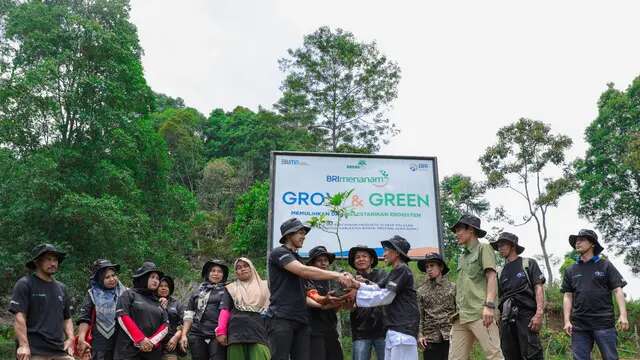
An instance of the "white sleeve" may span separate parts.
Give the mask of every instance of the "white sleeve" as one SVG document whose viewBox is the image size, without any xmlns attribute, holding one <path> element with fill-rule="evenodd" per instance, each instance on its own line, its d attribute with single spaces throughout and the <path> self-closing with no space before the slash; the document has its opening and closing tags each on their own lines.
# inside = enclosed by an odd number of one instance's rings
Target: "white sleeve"
<svg viewBox="0 0 640 360">
<path fill-rule="evenodd" d="M 381 288 L 376 284 L 370 285 L 362 284 L 358 290 L 356 294 L 356 307 L 372 307 L 388 305 L 395 299 L 396 293 L 390 290 L 385 288 Z"/>
</svg>

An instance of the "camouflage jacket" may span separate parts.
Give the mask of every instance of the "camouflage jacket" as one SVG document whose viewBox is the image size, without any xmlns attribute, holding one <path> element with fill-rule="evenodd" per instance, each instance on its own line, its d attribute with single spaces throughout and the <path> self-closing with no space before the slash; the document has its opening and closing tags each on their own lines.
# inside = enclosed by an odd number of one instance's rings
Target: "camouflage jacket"
<svg viewBox="0 0 640 360">
<path fill-rule="evenodd" d="M 428 342 L 438 343 L 449 340 L 449 335 L 451 328 L 451 317 L 456 313 L 455 296 L 455 284 L 451 283 L 445 276 L 438 280 L 430 280 L 427 278 L 423 284 L 417 289 L 418 300 L 420 311 L 420 336 L 425 337 Z"/>
</svg>

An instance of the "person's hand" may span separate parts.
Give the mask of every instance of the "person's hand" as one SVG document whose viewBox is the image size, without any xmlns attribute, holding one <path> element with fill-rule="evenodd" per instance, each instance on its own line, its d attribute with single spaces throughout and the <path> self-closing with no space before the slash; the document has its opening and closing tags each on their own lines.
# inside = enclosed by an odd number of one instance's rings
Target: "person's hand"
<svg viewBox="0 0 640 360">
<path fill-rule="evenodd" d="M 31 354 L 30 349 L 28 345 L 22 345 L 17 348 L 16 355 L 17 360 L 30 360 L 31 358 Z"/>
<path fill-rule="evenodd" d="M 418 345 L 421 350 L 424 351 L 427 349 L 428 345 L 428 343 L 426 337 L 420 337 L 418 341 Z"/>
<path fill-rule="evenodd" d="M 626 316 L 620 315 L 620 316 L 617 322 L 618 327 L 621 331 L 625 331 L 629 329 L 629 324 L 628 320 Z"/>
<path fill-rule="evenodd" d="M 165 346 L 165 349 L 169 352 L 171 352 L 175 350 L 179 340 L 178 338 L 174 336 L 169 340 Z"/>
<path fill-rule="evenodd" d="M 163 297 L 159 298 L 159 301 L 162 308 L 166 309 L 168 305 L 168 299 Z"/>
<path fill-rule="evenodd" d="M 219 335 L 217 336 L 216 337 L 216 341 L 220 344 L 224 346 L 227 346 L 228 344 L 227 336 L 225 335 Z"/>
<path fill-rule="evenodd" d="M 570 321 L 566 321 L 564 325 L 564 330 L 567 335 L 572 336 L 573 328 L 573 326 Z"/>
<path fill-rule="evenodd" d="M 179 343 L 182 350 L 182 351 L 186 352 L 188 348 L 188 340 L 186 335 L 182 335 L 184 336 L 181 336 Z"/>
<path fill-rule="evenodd" d="M 79 353 L 78 356 L 83 357 L 86 353 L 90 353 L 91 351 L 91 345 L 84 340 L 86 339 L 78 337 L 77 349 Z"/>
<path fill-rule="evenodd" d="M 536 313 L 532 318 L 529 323 L 528 326 L 531 331 L 535 333 L 539 332 L 542 326 L 542 320 L 543 322 L 542 314 L 538 313 Z"/>
<path fill-rule="evenodd" d="M 356 275 L 355 278 L 356 281 L 360 282 L 364 282 L 368 281 L 364 277 L 360 275 Z"/>
<path fill-rule="evenodd" d="M 338 281 L 343 287 L 348 288 L 352 287 L 353 280 L 353 276 L 350 274 L 344 271 L 338 279 Z"/>
<path fill-rule="evenodd" d="M 151 352 L 153 349 L 154 345 L 151 341 L 151 340 L 145 337 L 138 345 L 142 352 Z"/>
<path fill-rule="evenodd" d="M 484 306 L 483 309 L 482 314 L 483 324 L 487 329 L 494 321 L 494 316 L 495 310 Z"/>
<path fill-rule="evenodd" d="M 68 338 L 70 339 L 65 340 L 63 345 L 63 349 L 68 355 L 73 356 L 74 356 L 74 349 L 73 338 Z"/>
</svg>

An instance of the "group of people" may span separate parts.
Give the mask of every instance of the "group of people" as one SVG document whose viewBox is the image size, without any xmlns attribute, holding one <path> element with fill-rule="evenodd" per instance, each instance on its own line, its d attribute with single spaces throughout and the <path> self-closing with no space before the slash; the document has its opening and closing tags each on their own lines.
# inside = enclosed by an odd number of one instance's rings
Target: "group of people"
<svg viewBox="0 0 640 360">
<path fill-rule="evenodd" d="M 478 241 L 486 235 L 479 218 L 465 214 L 450 230 L 454 232 L 461 249 L 455 283 L 448 280 L 448 265 L 440 254 L 432 253 L 417 262 L 418 269 L 426 274 L 424 282 L 416 286 L 409 264 L 410 242 L 398 235 L 381 242 L 389 272 L 378 268 L 378 253 L 368 246 L 355 246 L 348 251 L 348 263 L 355 273 L 330 271 L 336 256 L 321 245 L 311 249 L 305 262 L 298 253 L 311 229 L 295 217 L 281 224 L 281 246 L 270 252 L 268 259 L 269 281 L 262 280 L 250 259 L 240 257 L 233 263 L 234 281 L 228 281 L 230 268 L 221 260 L 208 260 L 201 269 L 202 282 L 183 304 L 173 296 L 175 281 L 151 262 L 145 262 L 133 274 L 133 288 L 126 288 L 118 278 L 120 266 L 105 259 L 95 260 L 87 293 L 77 319 L 77 336 L 71 318 L 71 301 L 64 285 L 53 278 L 66 254 L 50 244 L 37 245 L 26 265 L 32 272 L 16 282 L 9 308 L 15 316 L 16 358 L 20 360 L 69 360 L 74 358 L 108 360 L 173 360 L 189 352 L 193 360 L 300 360 L 343 359 L 337 312 L 343 310 L 350 312 L 353 360 L 369 360 L 374 351 L 378 360 L 418 359 L 420 348 L 424 359 L 468 359 L 474 343 L 479 343 L 487 359 L 543 359 L 543 352 L 539 338 L 544 312 L 544 276 L 535 260 L 519 256 L 524 250 L 515 234 L 504 232 L 491 244 Z M 589 359 L 595 341 L 604 359 L 617 359 L 616 343 L 617 337 L 612 296 L 613 292 L 619 308 L 619 328 L 625 331 L 629 327 L 622 288 L 627 284 L 610 261 L 599 256 L 603 249 L 594 231 L 582 230 L 568 239 L 579 255 L 577 262 L 565 271 L 562 283 L 565 330 L 571 337 L 573 359 Z M 505 261 L 504 268 L 497 268 L 496 251 Z"/>
</svg>

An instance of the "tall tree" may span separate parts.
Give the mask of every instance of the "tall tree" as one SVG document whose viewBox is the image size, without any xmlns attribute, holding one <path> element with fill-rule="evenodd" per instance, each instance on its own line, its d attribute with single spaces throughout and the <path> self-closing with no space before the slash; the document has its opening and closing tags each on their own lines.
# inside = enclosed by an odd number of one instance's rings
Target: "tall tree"
<svg viewBox="0 0 640 360">
<path fill-rule="evenodd" d="M 487 148 L 479 160 L 487 179 L 487 187 L 492 188 L 507 188 L 523 200 L 526 206 L 526 216 L 524 216 L 522 226 L 534 219 L 548 275 L 549 282 L 553 283 L 553 273 L 547 248 L 548 230 L 548 218 L 550 208 L 556 207 L 560 198 L 575 189 L 573 176 L 565 160 L 565 152 L 572 146 L 572 141 L 569 137 L 562 135 L 553 135 L 549 126 L 539 121 L 522 118 L 514 124 L 501 128 L 497 133 L 498 140 L 496 144 Z M 555 178 L 550 177 L 555 172 L 562 172 L 562 176 Z"/>
<path fill-rule="evenodd" d="M 342 145 L 347 146 L 341 150 L 351 151 L 355 148 L 360 152 L 373 152 L 378 150 L 381 142 L 386 143 L 390 137 L 398 133 L 395 126 L 385 115 L 392 102 L 397 96 L 397 88 L 400 78 L 400 67 L 380 52 L 375 42 L 359 42 L 352 33 L 338 28 L 334 31 L 327 27 L 322 27 L 313 33 L 305 36 L 302 48 L 288 50 L 288 57 L 280 59 L 280 66 L 286 77 L 281 87 L 283 93 L 281 98 L 275 106 L 284 115 L 295 120 L 301 126 L 306 126 L 324 139 L 326 148 L 332 151 L 340 151 Z"/>
<path fill-rule="evenodd" d="M 615 90 L 613 84 L 601 95 L 598 105 L 598 116 L 588 127 L 584 133 L 589 146 L 584 158 L 576 162 L 576 176 L 580 183 L 580 213 L 595 223 L 597 227 L 604 235 L 605 241 L 613 244 L 620 254 L 626 254 L 625 261 L 635 273 L 640 272 L 640 77 L 637 77 L 626 91 Z"/>
</svg>

